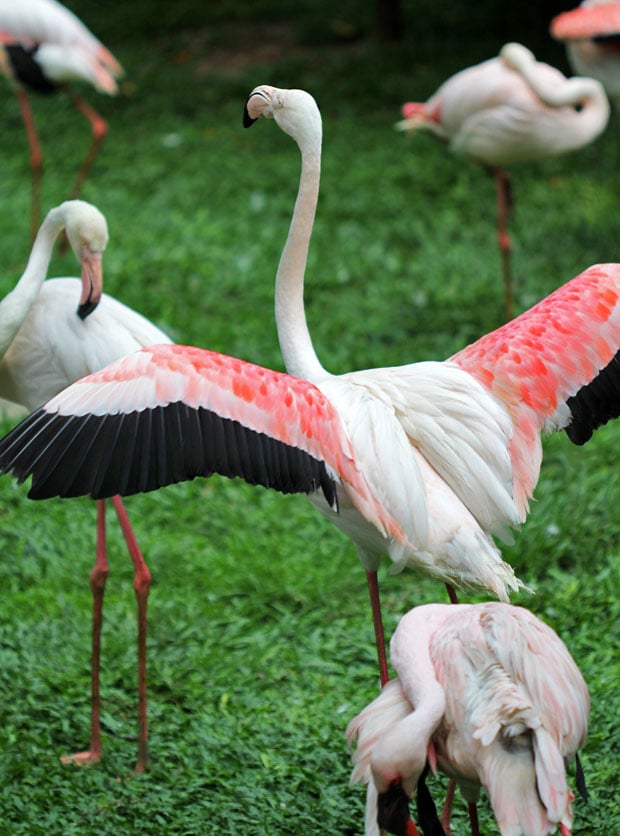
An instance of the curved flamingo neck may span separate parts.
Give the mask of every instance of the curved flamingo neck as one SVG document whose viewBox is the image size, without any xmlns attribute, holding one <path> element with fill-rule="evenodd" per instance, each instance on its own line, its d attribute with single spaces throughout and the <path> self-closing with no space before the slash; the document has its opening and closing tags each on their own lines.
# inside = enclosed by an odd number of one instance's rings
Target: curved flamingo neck
<svg viewBox="0 0 620 836">
<path fill-rule="evenodd" d="M 521 75 L 535 94 L 549 107 L 556 108 L 568 107 L 573 108 L 582 107 L 571 114 L 570 123 L 572 136 L 571 146 L 575 145 L 573 139 L 579 131 L 585 142 L 595 137 L 603 130 L 609 118 L 610 108 L 608 100 L 602 85 L 596 80 L 591 78 L 575 77 L 564 79 L 561 84 L 538 70 L 538 64 L 530 51 L 518 44 L 506 44 L 500 54 L 505 63 Z"/>
<path fill-rule="evenodd" d="M 402 618 L 392 638 L 390 645 L 390 656 L 405 695 L 414 710 L 397 723 L 384 735 L 373 751 L 371 762 L 375 783 L 381 792 L 388 776 L 396 774 L 401 778 L 403 789 L 410 798 L 414 795 L 417 782 L 423 770 L 427 756 L 428 745 L 444 714 L 446 705 L 445 693 L 437 678 L 430 650 L 432 636 L 445 619 L 449 611 L 458 605 L 428 605 L 420 612 L 414 609 Z"/>
<path fill-rule="evenodd" d="M 286 368 L 289 373 L 312 381 L 325 377 L 327 373 L 318 359 L 313 346 L 306 321 L 304 305 L 304 279 L 310 241 L 318 200 L 321 158 L 321 130 L 309 141 L 299 143 L 302 159 L 301 173 L 298 192 L 286 242 L 281 255 L 276 278 L 275 295 L 275 310 L 279 341 Z"/>
<path fill-rule="evenodd" d="M 30 309 L 35 300 L 46 277 L 55 240 L 65 225 L 64 214 L 57 208 L 49 212 L 39 230 L 32 248 L 25 270 L 15 286 L 0 303 L 0 357 L 4 356 L 27 316 Z"/>
</svg>

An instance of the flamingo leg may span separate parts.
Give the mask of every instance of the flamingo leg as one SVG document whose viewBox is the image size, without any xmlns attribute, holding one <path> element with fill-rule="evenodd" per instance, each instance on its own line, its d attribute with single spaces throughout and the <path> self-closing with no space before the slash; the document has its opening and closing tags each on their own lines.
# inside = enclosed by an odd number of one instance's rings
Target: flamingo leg
<svg viewBox="0 0 620 836">
<path fill-rule="evenodd" d="M 30 148 L 31 186 L 31 243 L 34 242 L 40 223 L 41 189 L 41 180 L 43 161 L 43 156 L 27 94 L 23 87 L 18 87 L 17 92 L 18 101 Z"/>
<path fill-rule="evenodd" d="M 92 641 L 91 672 L 91 740 L 89 750 L 62 757 L 61 761 L 65 764 L 74 763 L 82 765 L 98 762 L 101 757 L 100 710 L 100 655 L 103 601 L 108 571 L 106 548 L 105 501 L 100 499 L 97 503 L 97 539 L 95 564 L 90 574 L 90 582 L 93 598 Z"/>
<path fill-rule="evenodd" d="M 440 820 L 446 836 L 450 836 L 451 830 L 451 817 L 456 787 L 456 782 L 452 779 L 449 780 L 448 786 Z"/>
<path fill-rule="evenodd" d="M 504 287 L 504 312 L 505 320 L 508 321 L 513 318 L 514 293 L 511 266 L 511 242 L 508 232 L 508 221 L 513 205 L 513 200 L 511 183 L 508 173 L 497 166 L 494 170 L 497 190 L 497 232 L 502 264 L 502 271 Z"/>
<path fill-rule="evenodd" d="M 144 560 L 120 496 L 114 496 L 111 500 L 115 510 L 134 565 L 134 588 L 137 600 L 138 618 L 138 748 L 136 767 L 136 772 L 142 772 L 149 767 L 147 714 L 147 676 L 146 653 L 147 619 L 147 602 L 151 579 L 151 574 Z"/>
<path fill-rule="evenodd" d="M 384 633 L 383 629 L 377 571 L 366 571 L 367 581 L 372 612 L 376 643 L 380 677 L 380 682 L 382 689 L 388 680 L 388 672 Z"/>
<path fill-rule="evenodd" d="M 108 130 L 107 122 L 91 107 L 71 88 L 67 86 L 66 91 L 76 107 L 85 117 L 90 122 L 92 130 L 92 140 L 77 175 L 70 194 L 70 198 L 77 198 L 80 194 L 84 182 L 88 174 L 99 147 L 106 135 Z"/>
<path fill-rule="evenodd" d="M 477 806 L 475 802 L 468 803 L 468 810 L 470 825 L 471 836 L 480 836 L 479 823 L 478 821 Z"/>
</svg>

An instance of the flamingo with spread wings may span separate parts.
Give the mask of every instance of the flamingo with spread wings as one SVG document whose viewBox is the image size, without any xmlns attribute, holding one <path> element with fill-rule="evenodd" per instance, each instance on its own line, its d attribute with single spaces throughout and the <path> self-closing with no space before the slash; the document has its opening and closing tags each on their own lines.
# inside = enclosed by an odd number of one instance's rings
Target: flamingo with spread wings
<svg viewBox="0 0 620 836">
<path fill-rule="evenodd" d="M 338 502 L 326 502 L 323 495 L 293 481 L 291 489 L 306 490 L 320 511 L 353 540 L 368 577 L 382 682 L 388 680 L 376 575 L 382 558 L 388 555 L 396 571 L 410 566 L 451 584 L 481 587 L 503 600 L 521 585 L 510 566 L 503 561 L 492 535 L 507 536 L 527 517 L 528 504 L 538 480 L 542 456 L 541 433 L 564 428 L 573 442 L 584 443 L 596 427 L 620 414 L 620 368 L 615 358 L 620 346 L 620 264 L 593 265 L 525 313 L 448 359 L 333 375 L 323 368 L 314 350 L 305 318 L 303 298 L 305 267 L 319 192 L 322 130 L 319 108 L 309 93 L 261 85 L 251 93 L 246 106 L 246 121 L 269 116 L 300 145 L 302 170 L 292 221 L 276 277 L 276 319 L 285 365 L 296 381 L 294 394 L 289 379 L 236 360 L 189 347 L 148 348 L 74 384 L 27 418 L 0 442 L 0 471 L 13 473 L 20 481 L 33 477 L 29 497 L 90 495 L 96 498 L 155 489 L 165 484 L 215 471 L 278 487 L 289 464 L 265 463 L 258 441 L 289 455 L 295 447 L 334 477 Z"/>
<path fill-rule="evenodd" d="M 396 127 L 409 132 L 424 128 L 448 144 L 450 151 L 487 166 L 494 174 L 497 186 L 497 232 L 502 262 L 506 321 L 513 317 L 513 287 L 511 263 L 511 244 L 508 232 L 508 220 L 512 203 L 512 190 L 506 166 L 545 159 L 576 150 L 593 141 L 606 127 L 609 116 L 609 106 L 604 90 L 598 81 L 588 78 L 566 78 L 559 70 L 536 60 L 533 54 L 521 44 L 509 43 L 504 46 L 497 57 L 461 71 L 450 78 L 425 103 L 409 102 L 402 106 L 403 119 Z"/>
<path fill-rule="evenodd" d="M 114 56 L 86 27 L 73 13 L 55 0 L 0 0 L 0 70 L 14 83 L 30 147 L 32 179 L 31 232 L 33 241 L 39 225 L 41 176 L 43 157 L 28 98 L 26 88 L 39 93 L 50 94 L 61 88 L 66 91 L 78 109 L 92 125 L 92 139 L 69 196 L 78 197 L 98 149 L 107 132 L 107 125 L 100 115 L 68 86 L 68 82 L 77 81 L 89 83 L 100 92 L 114 96 L 117 92 L 117 80 L 122 74 L 122 68 Z"/>
</svg>

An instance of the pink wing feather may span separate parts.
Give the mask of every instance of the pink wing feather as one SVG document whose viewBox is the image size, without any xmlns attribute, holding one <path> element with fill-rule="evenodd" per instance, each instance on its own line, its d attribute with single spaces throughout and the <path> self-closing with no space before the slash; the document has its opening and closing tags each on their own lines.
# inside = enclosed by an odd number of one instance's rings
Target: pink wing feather
<svg viewBox="0 0 620 836">
<path fill-rule="evenodd" d="M 336 505 L 334 479 L 339 478 L 350 486 L 353 499 L 386 535 L 403 539 L 401 528 L 375 497 L 355 465 L 346 430 L 337 412 L 319 389 L 307 381 L 208 350 L 167 343 L 140 350 L 72 384 L 23 421 L 0 442 L 0 468 L 13 473 L 21 481 L 33 476 L 30 498 L 89 495 L 94 498 L 152 490 L 167 484 L 217 472 L 230 477 L 235 476 L 285 492 L 310 492 L 321 487 L 329 504 Z"/>
<path fill-rule="evenodd" d="M 503 403 L 515 423 L 511 447 L 517 500 L 525 509 L 538 477 L 540 462 L 540 431 L 565 428 L 574 442 L 584 443 L 596 427 L 620 413 L 620 399 L 618 392 L 619 374 L 613 360 L 620 347 L 620 263 L 594 265 L 558 289 L 525 313 L 455 354 L 451 360 L 480 381 Z M 579 407 L 587 397 L 587 388 L 595 385 L 604 388 L 607 384 L 610 392 L 604 407 L 590 412 L 581 419 Z"/>
</svg>

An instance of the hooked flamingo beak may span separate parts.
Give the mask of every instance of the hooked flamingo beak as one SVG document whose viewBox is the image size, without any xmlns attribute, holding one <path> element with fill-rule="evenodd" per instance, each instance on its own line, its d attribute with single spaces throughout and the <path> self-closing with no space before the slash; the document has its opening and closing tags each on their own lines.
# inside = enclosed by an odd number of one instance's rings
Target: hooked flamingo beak
<svg viewBox="0 0 620 836">
<path fill-rule="evenodd" d="M 243 126 L 246 128 L 251 127 L 260 117 L 263 113 L 265 109 L 271 102 L 271 100 L 267 93 L 266 89 L 256 88 L 249 94 L 244 108 L 243 121 Z M 252 99 L 260 99 L 263 101 L 256 101 L 252 102 Z"/>
<path fill-rule="evenodd" d="M 83 244 L 81 250 L 81 261 L 82 269 L 81 273 L 82 291 L 77 312 L 79 317 L 83 320 L 93 312 L 99 303 L 102 293 L 103 278 L 102 275 L 102 256 L 101 252 L 94 252 L 89 248 L 87 244 Z"/>
<path fill-rule="evenodd" d="M 409 806 L 410 799 L 402 788 L 400 781 L 396 780 L 391 783 L 387 791 L 378 795 L 377 818 L 377 825 L 394 836 L 420 836 L 418 829 L 410 817 Z"/>
</svg>

